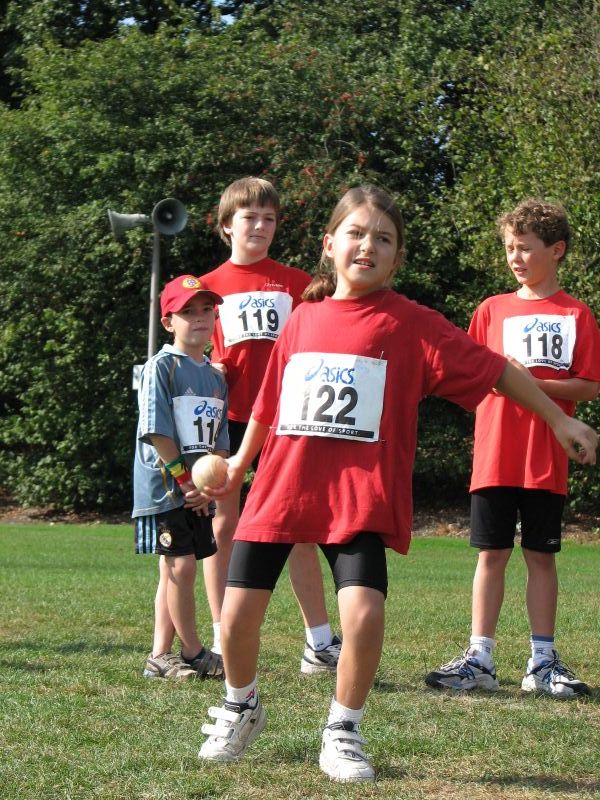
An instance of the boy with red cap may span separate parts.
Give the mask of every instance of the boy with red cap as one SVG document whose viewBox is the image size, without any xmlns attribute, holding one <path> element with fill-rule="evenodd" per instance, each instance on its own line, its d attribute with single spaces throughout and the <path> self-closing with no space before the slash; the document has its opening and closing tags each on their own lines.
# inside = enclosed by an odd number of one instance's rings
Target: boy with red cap
<svg viewBox="0 0 600 800">
<path fill-rule="evenodd" d="M 194 590 L 197 560 L 212 556 L 217 550 L 212 528 L 213 504 L 192 482 L 190 469 L 197 458 L 212 452 L 226 456 L 229 451 L 227 420 L 227 387 L 224 379 L 204 355 L 204 349 L 213 331 L 215 320 L 215 305 L 224 303 L 222 297 L 206 288 L 197 277 L 185 275 L 168 282 L 161 295 L 161 324 L 173 337 L 173 344 L 167 344 L 143 366 L 139 396 L 139 416 L 134 464 L 134 518 L 136 552 L 159 554 L 159 582 L 156 595 L 153 649 L 145 663 L 144 676 L 154 678 L 184 679 L 195 678 L 223 678 L 223 658 L 202 646 L 196 630 Z M 175 633 L 181 641 L 181 654 L 172 652 Z"/>
</svg>

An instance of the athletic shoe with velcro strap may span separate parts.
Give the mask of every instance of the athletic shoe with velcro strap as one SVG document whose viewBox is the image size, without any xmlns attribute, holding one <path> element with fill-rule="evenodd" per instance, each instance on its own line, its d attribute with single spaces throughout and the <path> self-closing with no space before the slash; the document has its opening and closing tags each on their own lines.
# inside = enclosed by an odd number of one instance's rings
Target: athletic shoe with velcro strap
<svg viewBox="0 0 600 800">
<path fill-rule="evenodd" d="M 215 724 L 203 724 L 201 730 L 208 737 L 201 747 L 198 756 L 202 759 L 223 762 L 233 762 L 242 758 L 248 746 L 255 740 L 266 725 L 266 715 L 259 698 L 257 704 L 253 709 L 246 704 L 239 704 L 225 701 L 223 707 L 209 707 L 208 716 L 215 720 Z"/>
<path fill-rule="evenodd" d="M 558 653 L 553 649 L 553 658 L 534 667 L 530 659 L 528 666 L 528 670 L 522 681 L 522 692 L 537 692 L 546 693 L 558 698 L 570 698 L 589 695 L 590 691 L 588 686 L 576 678 L 573 672 L 564 664 L 560 660 Z"/>
<path fill-rule="evenodd" d="M 332 673 L 336 671 L 342 644 L 341 640 L 337 636 L 333 636 L 331 644 L 325 648 L 320 650 L 315 650 L 306 642 L 301 664 L 301 672 L 304 674 L 316 674 L 326 672 Z"/>
<path fill-rule="evenodd" d="M 429 673 L 425 678 L 425 683 L 432 688 L 447 688 L 460 691 L 464 690 L 483 689 L 489 691 L 495 691 L 499 689 L 499 684 L 496 678 L 496 671 L 493 665 L 488 670 L 477 658 L 477 650 L 466 649 L 462 655 L 443 665 L 437 670 Z"/>
<path fill-rule="evenodd" d="M 320 769 L 333 780 L 339 782 L 350 782 L 375 781 L 375 772 L 362 748 L 365 742 L 364 738 L 360 735 L 358 725 L 352 722 L 345 720 L 328 725 L 323 731 L 321 752 L 319 761 Z"/>
</svg>

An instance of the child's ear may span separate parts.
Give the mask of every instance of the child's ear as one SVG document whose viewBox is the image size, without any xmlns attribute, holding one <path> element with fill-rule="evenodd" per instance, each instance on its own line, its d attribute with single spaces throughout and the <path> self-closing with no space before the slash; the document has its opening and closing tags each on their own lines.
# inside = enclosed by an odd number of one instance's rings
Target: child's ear
<svg viewBox="0 0 600 800">
<path fill-rule="evenodd" d="M 566 243 L 563 239 L 553 244 L 553 255 L 556 260 L 559 261 L 564 257 L 566 250 Z"/>
<path fill-rule="evenodd" d="M 326 233 L 323 240 L 323 251 L 325 255 L 329 258 L 333 258 L 333 235 Z"/>
<path fill-rule="evenodd" d="M 173 331 L 172 321 L 170 316 L 163 316 L 165 317 L 161 317 L 161 323 L 166 330 L 170 333 L 174 332 Z"/>
</svg>

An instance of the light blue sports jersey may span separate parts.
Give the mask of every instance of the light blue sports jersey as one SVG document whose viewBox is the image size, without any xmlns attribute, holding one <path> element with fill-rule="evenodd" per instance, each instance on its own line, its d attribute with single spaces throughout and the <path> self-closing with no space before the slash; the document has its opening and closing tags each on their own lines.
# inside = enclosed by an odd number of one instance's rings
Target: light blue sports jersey
<svg viewBox="0 0 600 800">
<path fill-rule="evenodd" d="M 184 504 L 183 496 L 176 482 L 165 468 L 149 437 L 156 434 L 168 437 L 175 441 L 188 467 L 192 466 L 199 456 L 218 450 L 230 451 L 227 418 L 227 384 L 222 374 L 211 366 L 209 360 L 199 363 L 188 355 L 167 344 L 143 366 L 138 396 L 139 412 L 133 477 L 134 499 L 132 518 L 167 512 Z"/>
</svg>

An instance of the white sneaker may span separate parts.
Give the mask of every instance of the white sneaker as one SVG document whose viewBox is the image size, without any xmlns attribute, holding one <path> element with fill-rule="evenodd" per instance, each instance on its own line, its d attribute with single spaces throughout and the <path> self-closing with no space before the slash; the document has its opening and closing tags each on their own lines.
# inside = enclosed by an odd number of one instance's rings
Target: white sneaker
<svg viewBox="0 0 600 800">
<path fill-rule="evenodd" d="M 333 636 L 331 644 L 322 650 L 315 650 L 306 642 L 301 664 L 301 672 L 304 674 L 316 674 L 326 672 L 334 673 L 336 671 L 342 645 L 341 641 L 337 636 Z"/>
<path fill-rule="evenodd" d="M 530 658 L 528 665 L 528 670 L 522 681 L 522 691 L 529 692 L 543 692 L 559 698 L 568 698 L 590 694 L 589 686 L 576 678 L 573 672 L 561 662 L 558 653 L 553 649 L 553 658 L 534 667 Z"/>
<path fill-rule="evenodd" d="M 493 664 L 488 669 L 478 660 L 476 651 L 467 649 L 461 656 L 441 666 L 438 670 L 430 672 L 425 678 L 425 683 L 432 688 L 447 688 L 460 691 L 464 690 L 483 689 L 489 691 L 495 691 L 499 689 L 499 684 L 496 677 L 496 670 Z"/>
<path fill-rule="evenodd" d="M 247 707 L 247 704 L 238 704 L 226 702 L 223 707 L 209 707 L 208 716 L 216 720 L 216 724 L 202 724 L 201 732 L 209 736 L 201 747 L 198 756 L 203 759 L 224 762 L 236 761 L 242 758 L 248 746 L 255 740 L 266 725 L 266 714 L 259 699 L 255 708 Z"/>
<path fill-rule="evenodd" d="M 349 721 L 344 721 L 330 724 L 323 730 L 322 745 L 319 762 L 320 767 L 333 781 L 344 782 L 375 781 L 375 772 L 362 748 L 365 741 L 359 732 L 357 725 Z"/>
</svg>

